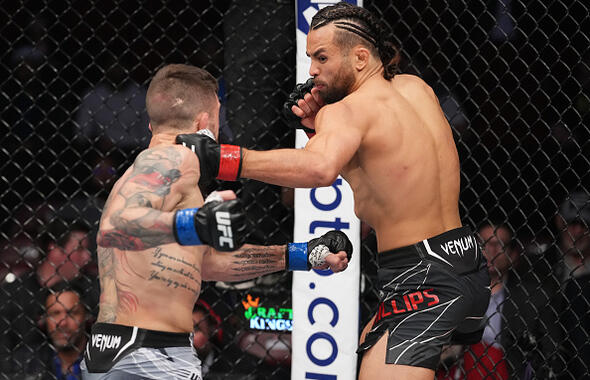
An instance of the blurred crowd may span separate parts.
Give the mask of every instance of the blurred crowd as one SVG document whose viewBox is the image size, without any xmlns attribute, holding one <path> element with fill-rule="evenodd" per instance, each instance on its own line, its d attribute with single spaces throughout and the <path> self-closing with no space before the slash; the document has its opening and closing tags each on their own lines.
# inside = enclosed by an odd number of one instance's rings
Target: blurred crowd
<svg viewBox="0 0 590 380">
<path fill-rule="evenodd" d="M 200 2 L 184 13 L 170 5 L 178 16 L 174 21 L 148 7 L 135 14 L 131 24 L 148 25 L 139 39 L 116 15 L 104 23 L 86 16 L 97 10 L 71 3 L 71 21 L 57 21 L 63 10 L 32 5 L 29 11 L 12 10 L 11 28 L 4 28 L 1 93 L 2 116 L 0 144 L 2 199 L 0 210 L 0 379 L 80 379 L 79 364 L 89 330 L 97 314 L 99 294 L 95 239 L 101 209 L 115 180 L 149 141 L 145 108 L 145 83 L 161 63 L 186 62 L 204 67 L 220 79 L 221 141 L 259 149 L 293 146 L 295 134 L 280 117 L 281 104 L 295 82 L 295 28 L 293 0 L 281 0 L 268 7 L 264 1 L 226 0 L 217 2 Z M 463 168 L 461 210 L 467 224 L 477 229 L 492 281 L 492 296 L 487 312 L 487 326 L 482 341 L 472 346 L 450 346 L 445 348 L 436 379 L 590 379 L 590 147 L 590 50 L 578 15 L 588 11 L 575 1 L 568 14 L 555 3 L 544 13 L 510 0 L 482 2 L 431 4 L 428 9 L 441 17 L 428 28 L 414 28 L 428 15 L 404 10 L 424 7 L 404 1 L 393 7 L 366 0 L 365 5 L 388 21 L 405 19 L 392 26 L 405 54 L 403 70 L 420 75 L 434 88 L 456 137 Z M 291 333 L 258 331 L 245 323 L 242 301 L 252 292 L 273 298 L 282 306 L 290 307 L 290 276 L 284 273 L 241 284 L 206 283 L 194 311 L 194 345 L 202 361 L 204 379 L 289 379 Z M 213 184 L 235 190 L 248 206 L 251 243 L 272 244 L 291 241 L 293 228 L 293 191 L 252 181 Z M 369 226 L 363 226 L 361 322 L 367 322 L 378 299 L 374 287 L 376 243 Z M 552 11 L 571 22 L 556 23 Z M 118 13 L 127 11 L 112 3 Z M 263 41 L 259 36 L 279 36 Z"/>
</svg>

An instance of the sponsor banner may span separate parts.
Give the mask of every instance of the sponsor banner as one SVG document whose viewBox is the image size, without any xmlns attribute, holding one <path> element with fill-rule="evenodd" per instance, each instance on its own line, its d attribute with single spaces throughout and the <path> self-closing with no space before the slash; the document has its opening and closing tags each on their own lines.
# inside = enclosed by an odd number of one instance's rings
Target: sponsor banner
<svg viewBox="0 0 590 380">
<path fill-rule="evenodd" d="M 256 330 L 279 332 L 283 332 L 287 333 L 292 331 L 292 308 L 288 308 L 279 306 L 280 302 L 274 303 L 263 296 L 253 296 L 247 293 L 246 300 L 242 300 L 242 304 L 245 310 L 243 314 L 249 329 Z"/>
<path fill-rule="evenodd" d="M 293 281 L 292 379 L 352 380 L 356 379 L 356 372 L 359 319 L 360 236 L 360 223 L 354 212 L 353 192 L 345 181 L 339 177 L 330 187 L 311 189 L 295 189 L 295 214 L 294 241 L 301 242 L 317 237 L 330 230 L 335 229 L 345 232 L 352 242 L 354 249 L 353 258 L 347 270 L 337 274 L 328 271 L 294 272 Z M 297 84 L 307 80 L 310 61 L 306 54 L 306 37 L 311 19 L 318 9 L 339 2 L 322 0 L 296 0 L 297 32 Z M 307 142 L 309 138 L 299 129 L 296 138 L 296 148 L 302 148 Z M 349 1 L 360 6 L 361 2 Z"/>
</svg>

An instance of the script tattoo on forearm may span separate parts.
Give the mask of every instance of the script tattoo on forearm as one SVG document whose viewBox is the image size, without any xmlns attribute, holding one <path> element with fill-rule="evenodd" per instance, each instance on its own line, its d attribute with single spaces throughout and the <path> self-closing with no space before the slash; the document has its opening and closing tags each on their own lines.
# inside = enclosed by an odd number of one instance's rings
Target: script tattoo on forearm
<svg viewBox="0 0 590 380">
<path fill-rule="evenodd" d="M 99 233 L 100 244 L 104 247 L 112 247 L 127 250 L 142 250 L 174 242 L 171 219 L 163 219 L 164 214 L 160 211 L 166 197 L 170 193 L 172 185 L 180 178 L 181 174 L 179 169 L 181 158 L 177 151 L 172 148 L 144 151 L 137 157 L 131 173 L 114 196 L 125 199 L 124 206 L 110 215 L 110 222 L 114 228 Z M 107 206 L 112 203 L 112 194 L 108 201 Z"/>
<path fill-rule="evenodd" d="M 266 274 L 272 273 L 277 271 L 284 270 L 285 266 L 284 256 L 285 250 L 285 246 L 260 246 L 244 245 L 239 250 L 230 253 L 231 257 L 229 269 L 229 275 L 236 281 L 244 280 L 254 278 Z"/>
<path fill-rule="evenodd" d="M 148 281 L 160 281 L 167 287 L 175 289 L 185 289 L 195 294 L 199 295 L 201 284 L 201 272 L 198 266 L 185 260 L 184 258 L 165 254 L 159 246 L 154 251 L 152 260 L 150 263 L 152 267 Z"/>
</svg>

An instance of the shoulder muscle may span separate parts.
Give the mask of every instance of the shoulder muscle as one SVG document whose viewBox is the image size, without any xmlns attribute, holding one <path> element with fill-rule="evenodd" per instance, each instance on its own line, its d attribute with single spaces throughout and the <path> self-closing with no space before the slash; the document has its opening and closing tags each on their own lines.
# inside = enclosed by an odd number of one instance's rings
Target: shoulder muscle
<svg viewBox="0 0 590 380">
<path fill-rule="evenodd" d="M 410 100 L 413 99 L 421 99 L 422 102 L 425 97 L 430 100 L 439 102 L 434 92 L 430 86 L 423 80 L 418 76 L 407 74 L 403 75 L 395 76 L 396 86 L 401 95 Z"/>
<path fill-rule="evenodd" d="M 194 178 L 195 185 L 198 179 L 190 161 L 196 156 L 189 151 L 190 155 L 178 147 L 174 146 L 166 146 L 148 149 L 140 153 L 123 179 L 119 192 L 126 200 L 126 207 L 149 207 L 161 210 L 165 198 L 172 195 L 178 196 L 174 190 L 174 185 L 180 181 L 185 182 Z"/>
</svg>

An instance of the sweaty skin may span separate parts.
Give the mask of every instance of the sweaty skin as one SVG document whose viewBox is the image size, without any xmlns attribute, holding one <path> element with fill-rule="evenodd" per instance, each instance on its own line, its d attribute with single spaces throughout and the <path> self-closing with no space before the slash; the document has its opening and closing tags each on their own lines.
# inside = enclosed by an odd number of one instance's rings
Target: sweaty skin
<svg viewBox="0 0 590 380">
<path fill-rule="evenodd" d="M 390 81 L 383 79 L 381 62 L 371 55 L 363 57 L 361 52 L 344 55 L 332 41 L 334 26 L 328 25 L 309 32 L 307 39 L 307 52 L 311 59 L 310 75 L 314 77 L 316 87 L 293 110 L 302 120 L 302 124 L 315 128 L 316 134 L 303 149 L 283 149 L 264 152 L 245 150 L 241 176 L 279 185 L 293 187 L 315 187 L 331 185 L 339 173 L 350 184 L 354 193 L 356 215 L 376 230 L 379 252 L 411 244 L 461 226 L 458 204 L 460 181 L 459 160 L 451 129 L 431 88 L 418 77 L 410 75 L 397 75 Z M 352 75 L 352 86 L 342 100 L 324 106 L 321 99 Z"/>
<path fill-rule="evenodd" d="M 342 169 L 342 175 L 349 183 L 354 193 L 356 215 L 375 229 L 380 252 L 407 245 L 461 226 L 458 207 L 458 200 L 460 181 L 458 156 L 450 128 L 431 89 L 419 78 L 407 75 L 400 75 L 387 82 L 378 77 L 369 80 L 340 104 L 350 118 L 350 125 L 357 126 L 361 141 L 357 151 L 352 158 Z M 330 120 L 332 128 L 337 128 L 333 118 L 327 117 L 327 109 L 322 120 Z M 357 109 L 364 110 L 369 109 L 373 112 L 353 112 Z"/>
<path fill-rule="evenodd" d="M 301 120 L 302 125 L 316 130 L 316 135 L 312 137 L 303 149 L 285 149 L 261 152 L 244 150 L 241 176 L 283 186 L 296 187 L 330 186 L 339 174 L 349 182 L 354 194 L 356 215 L 375 229 L 377 237 L 378 251 L 382 252 L 412 244 L 461 226 L 458 203 L 460 184 L 459 160 L 451 129 L 431 88 L 418 77 L 410 75 L 396 75 L 390 82 L 383 77 L 383 64 L 360 44 L 347 51 L 334 43 L 335 26 L 330 24 L 309 32 L 307 36 L 307 53 L 311 58 L 310 75 L 314 77 L 315 88 L 291 109 Z M 359 372 L 359 380 L 383 378 L 425 380 L 434 378 L 434 370 L 406 365 L 385 364 L 387 333 L 364 355 Z M 372 320 L 363 331 L 360 343 L 372 325 Z"/>
<path fill-rule="evenodd" d="M 154 134 L 148 149 L 140 153 L 133 164 L 115 184 L 104 208 L 97 239 L 100 284 L 101 288 L 100 307 L 97 322 L 113 323 L 169 332 L 193 332 L 192 311 L 201 289 L 201 281 L 242 281 L 285 269 L 285 246 L 266 246 L 244 245 L 234 252 L 219 252 L 208 246 L 181 246 L 176 243 L 173 233 L 173 219 L 175 210 L 202 206 L 204 201 L 198 186 L 200 176 L 198 158 L 190 149 L 175 144 L 176 129 L 170 132 Z M 331 268 L 335 273 L 344 270 L 348 263 L 345 251 L 326 256 L 326 263 L 316 269 Z M 236 197 L 234 193 L 220 192 L 224 200 Z"/>
<path fill-rule="evenodd" d="M 207 246 L 180 246 L 175 242 L 172 230 L 173 210 L 201 206 L 204 200 L 198 188 L 199 170 L 198 159 L 190 150 L 174 143 L 176 132 L 168 134 L 155 134 L 148 149 L 139 154 L 134 163 L 115 184 L 103 211 L 98 236 L 98 256 L 101 291 L 99 315 L 97 321 L 171 332 L 189 332 L 193 330 L 192 311 L 201 289 L 201 282 L 207 280 L 239 281 L 284 269 L 284 246 L 259 247 L 246 245 L 234 252 L 218 252 Z"/>
</svg>

